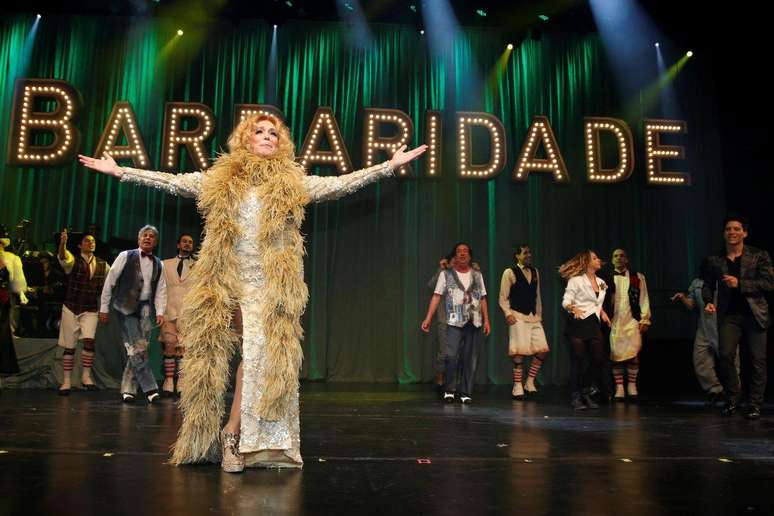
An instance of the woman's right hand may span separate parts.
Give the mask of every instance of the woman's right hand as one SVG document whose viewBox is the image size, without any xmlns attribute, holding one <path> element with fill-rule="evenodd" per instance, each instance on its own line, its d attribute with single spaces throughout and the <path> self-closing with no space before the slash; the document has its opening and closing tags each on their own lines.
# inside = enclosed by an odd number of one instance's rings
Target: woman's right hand
<svg viewBox="0 0 774 516">
<path fill-rule="evenodd" d="M 98 159 L 78 154 L 79 161 L 88 168 L 119 178 L 123 175 L 123 171 L 109 154 L 105 153 L 105 157 L 101 159 Z"/>
<path fill-rule="evenodd" d="M 580 309 L 574 306 L 571 309 L 573 315 L 575 319 L 582 319 L 584 314 L 584 312 Z"/>
</svg>

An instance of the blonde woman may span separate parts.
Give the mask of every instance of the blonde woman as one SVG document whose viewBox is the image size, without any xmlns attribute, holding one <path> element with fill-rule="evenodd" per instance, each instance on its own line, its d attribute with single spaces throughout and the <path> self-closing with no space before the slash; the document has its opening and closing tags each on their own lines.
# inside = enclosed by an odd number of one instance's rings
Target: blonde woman
<svg viewBox="0 0 774 516">
<path fill-rule="evenodd" d="M 572 356 L 570 380 L 571 388 L 571 406 L 576 410 L 597 409 L 598 405 L 591 399 L 590 386 L 596 379 L 600 385 L 604 384 L 604 366 L 606 358 L 601 331 L 601 323 L 610 324 L 610 320 L 602 308 L 607 287 L 606 283 L 595 275 L 601 266 L 601 261 L 593 250 L 587 250 L 580 253 L 559 267 L 559 275 L 568 282 L 563 297 L 562 306 L 570 315 L 565 330 L 565 335 L 570 343 Z"/>
<path fill-rule="evenodd" d="M 337 177 L 307 176 L 302 166 L 294 161 L 294 147 L 288 128 L 280 119 L 269 115 L 255 115 L 242 121 L 228 139 L 229 152 L 220 156 L 209 171 L 175 175 L 118 166 L 109 155 L 101 159 L 79 156 L 83 165 L 128 181 L 161 189 L 171 194 L 194 198 L 205 221 L 205 235 L 196 268 L 191 273 L 192 288 L 186 296 L 179 326 L 182 340 L 186 342 L 185 387 L 181 397 L 183 420 L 171 460 L 173 464 L 220 461 L 224 472 L 240 472 L 246 467 L 301 467 L 298 392 L 298 376 L 302 359 L 300 318 L 306 306 L 308 291 L 303 279 L 303 241 L 300 231 L 306 204 L 340 198 L 382 178 L 392 176 L 395 169 L 424 153 L 426 145 L 407 152 L 401 147 L 390 160 L 369 168 Z M 219 434 L 228 379 L 228 364 L 239 338 L 241 326 L 242 358 L 237 374 L 235 394 L 227 424 Z"/>
</svg>

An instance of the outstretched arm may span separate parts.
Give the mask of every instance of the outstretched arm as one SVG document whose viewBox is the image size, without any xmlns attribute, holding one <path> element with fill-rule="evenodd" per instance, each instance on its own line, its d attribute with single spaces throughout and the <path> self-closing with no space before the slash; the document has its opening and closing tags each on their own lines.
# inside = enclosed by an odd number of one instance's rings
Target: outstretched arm
<svg viewBox="0 0 774 516">
<path fill-rule="evenodd" d="M 374 166 L 344 175 L 331 177 L 309 176 L 304 176 L 304 184 L 311 201 L 318 202 L 337 199 L 354 192 L 373 182 L 385 177 L 392 176 L 395 169 L 415 159 L 425 152 L 427 146 L 423 145 L 407 152 L 405 145 L 396 151 L 391 160 Z"/>
<path fill-rule="evenodd" d="M 121 182 L 131 182 L 163 190 L 167 193 L 183 197 L 196 198 L 201 189 L 202 172 L 197 172 L 182 174 L 173 174 L 119 166 L 111 156 L 106 153 L 104 158 L 100 159 L 79 155 L 79 160 L 84 166 L 105 174 L 120 178 Z"/>
</svg>

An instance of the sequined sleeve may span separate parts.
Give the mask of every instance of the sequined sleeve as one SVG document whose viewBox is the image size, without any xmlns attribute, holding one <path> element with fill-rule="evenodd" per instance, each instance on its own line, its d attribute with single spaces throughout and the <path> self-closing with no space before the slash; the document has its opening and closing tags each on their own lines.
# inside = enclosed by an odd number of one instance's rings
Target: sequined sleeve
<svg viewBox="0 0 774 516">
<path fill-rule="evenodd" d="M 318 176 L 304 176 L 304 185 L 309 195 L 312 202 L 318 202 L 337 199 L 352 193 L 373 182 L 377 181 L 382 178 L 393 176 L 393 172 L 388 161 L 371 167 L 340 176 L 330 176 L 326 177 Z"/>
<path fill-rule="evenodd" d="M 169 194 L 176 195 L 182 197 L 193 198 L 197 197 L 201 190 L 202 172 L 197 172 L 182 174 L 175 174 L 125 167 L 121 167 L 122 171 L 121 182 L 130 182 L 159 189 Z"/>
</svg>

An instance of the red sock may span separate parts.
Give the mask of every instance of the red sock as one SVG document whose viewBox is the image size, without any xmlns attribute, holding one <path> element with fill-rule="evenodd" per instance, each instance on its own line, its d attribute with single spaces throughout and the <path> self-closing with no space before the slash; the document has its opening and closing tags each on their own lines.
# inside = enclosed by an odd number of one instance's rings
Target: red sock
<svg viewBox="0 0 774 516">
<path fill-rule="evenodd" d="M 174 378 L 176 362 L 175 358 L 171 357 L 165 356 L 163 362 L 165 378 Z"/>
<path fill-rule="evenodd" d="M 616 386 L 617 385 L 623 385 L 624 381 L 624 368 L 622 367 L 617 366 L 613 368 L 613 374 Z"/>
<path fill-rule="evenodd" d="M 521 364 L 519 364 L 514 366 L 513 373 L 513 377 L 514 383 L 522 383 L 523 375 L 523 368 Z"/>
<path fill-rule="evenodd" d="M 73 370 L 74 362 L 74 355 L 72 354 L 64 354 L 63 357 L 63 369 L 65 373 L 69 373 Z"/>
<path fill-rule="evenodd" d="M 535 356 L 532 360 L 529 372 L 528 374 L 529 378 L 535 379 L 543 364 L 542 360 Z"/>
<path fill-rule="evenodd" d="M 92 352 L 83 351 L 81 355 L 83 368 L 90 368 L 93 366 L 94 360 L 94 353 Z"/>
</svg>

